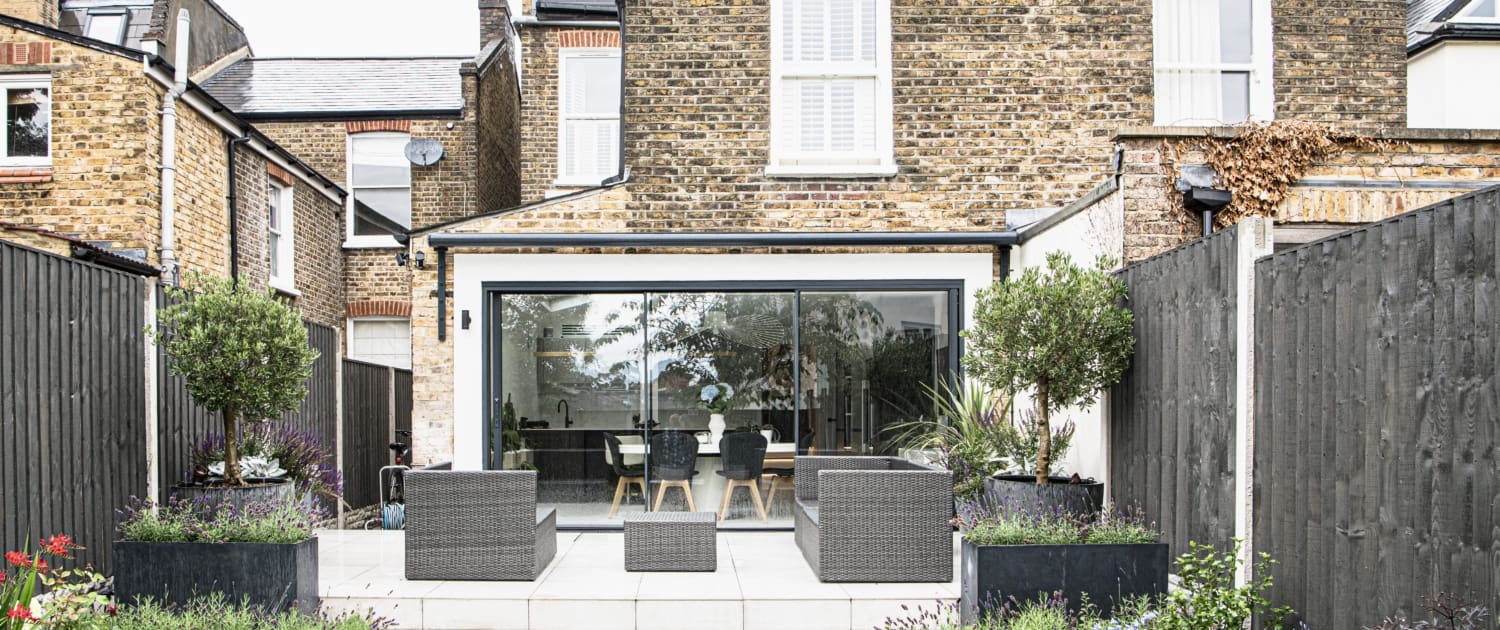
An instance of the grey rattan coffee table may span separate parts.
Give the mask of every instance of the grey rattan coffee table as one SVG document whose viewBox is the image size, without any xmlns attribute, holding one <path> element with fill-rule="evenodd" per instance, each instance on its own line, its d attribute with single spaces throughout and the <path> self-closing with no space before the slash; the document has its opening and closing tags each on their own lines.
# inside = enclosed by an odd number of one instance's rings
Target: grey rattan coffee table
<svg viewBox="0 0 1500 630">
<path fill-rule="evenodd" d="M 641 512 L 624 514 L 624 565 L 626 571 L 716 571 L 716 515 L 711 512 Z"/>
</svg>

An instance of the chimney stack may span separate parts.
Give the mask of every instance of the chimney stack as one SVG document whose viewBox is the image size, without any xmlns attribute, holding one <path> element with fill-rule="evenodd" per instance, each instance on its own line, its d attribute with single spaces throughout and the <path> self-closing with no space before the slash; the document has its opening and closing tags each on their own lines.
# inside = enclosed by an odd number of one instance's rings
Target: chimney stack
<svg viewBox="0 0 1500 630">
<path fill-rule="evenodd" d="M 24 20 L 57 29 L 59 23 L 60 5 L 61 0 L 0 0 L 0 14 Z"/>
<path fill-rule="evenodd" d="M 479 48 L 482 49 L 492 41 L 504 37 L 509 30 L 512 17 L 510 11 L 509 0 L 478 0 L 480 31 L 480 37 Z"/>
</svg>

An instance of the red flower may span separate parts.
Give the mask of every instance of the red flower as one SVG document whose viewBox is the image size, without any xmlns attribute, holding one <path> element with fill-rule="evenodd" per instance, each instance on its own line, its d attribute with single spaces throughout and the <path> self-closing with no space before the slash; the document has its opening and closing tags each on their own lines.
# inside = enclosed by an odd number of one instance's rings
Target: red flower
<svg viewBox="0 0 1500 630">
<path fill-rule="evenodd" d="M 112 604 L 105 607 L 105 609 L 107 614 L 112 617 L 117 616 L 118 612 L 118 606 L 113 604 Z"/>
<path fill-rule="evenodd" d="M 30 610 L 18 603 L 8 611 L 8 617 L 12 619 L 18 619 L 24 621 L 31 621 L 36 619 L 31 615 Z"/>
<path fill-rule="evenodd" d="M 28 557 L 24 553 L 17 551 L 9 551 L 4 554 L 5 561 L 13 566 L 24 568 L 30 565 Z"/>
<path fill-rule="evenodd" d="M 5 571 L 1 570 L 0 571 L 0 584 L 2 584 L 6 581 L 7 577 L 7 573 Z"/>
<path fill-rule="evenodd" d="M 70 536 L 63 534 L 57 534 L 46 540 L 41 542 L 42 548 L 48 553 L 59 556 L 65 556 L 74 546 L 73 541 Z"/>
</svg>

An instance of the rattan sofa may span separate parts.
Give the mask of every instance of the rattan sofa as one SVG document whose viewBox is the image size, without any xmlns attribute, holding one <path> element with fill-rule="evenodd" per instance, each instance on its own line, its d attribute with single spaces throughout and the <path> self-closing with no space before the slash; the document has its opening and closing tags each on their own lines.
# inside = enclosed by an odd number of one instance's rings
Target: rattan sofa
<svg viewBox="0 0 1500 630">
<path fill-rule="evenodd" d="M 884 457 L 798 456 L 795 460 L 795 542 L 821 582 L 950 582 L 953 577 L 953 540 L 950 520 L 953 504 L 951 472 L 901 459 Z"/>
<path fill-rule="evenodd" d="M 535 471 L 420 471 L 407 472 L 405 479 L 406 516 L 405 549 L 405 576 L 410 580 L 534 580 L 553 559 L 557 545 L 555 509 L 537 509 L 537 477 Z"/>
</svg>

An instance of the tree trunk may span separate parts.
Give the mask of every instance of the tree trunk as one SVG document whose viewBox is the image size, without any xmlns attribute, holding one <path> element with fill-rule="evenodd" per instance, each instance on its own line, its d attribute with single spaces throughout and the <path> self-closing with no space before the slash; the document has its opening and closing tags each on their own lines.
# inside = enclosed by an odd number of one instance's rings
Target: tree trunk
<svg viewBox="0 0 1500 630">
<path fill-rule="evenodd" d="M 222 411 L 222 417 L 224 426 L 225 446 L 224 455 L 225 459 L 224 478 L 225 485 L 232 486 L 243 486 L 244 482 L 241 475 L 238 447 L 238 410 L 233 408 L 227 408 Z"/>
<path fill-rule="evenodd" d="M 1050 473 L 1050 449 L 1051 445 L 1050 422 L 1048 403 L 1048 381 L 1045 377 L 1037 382 L 1035 399 L 1038 409 L 1038 420 L 1035 429 L 1038 433 L 1038 445 L 1036 473 L 1037 484 L 1047 484 Z"/>
</svg>

